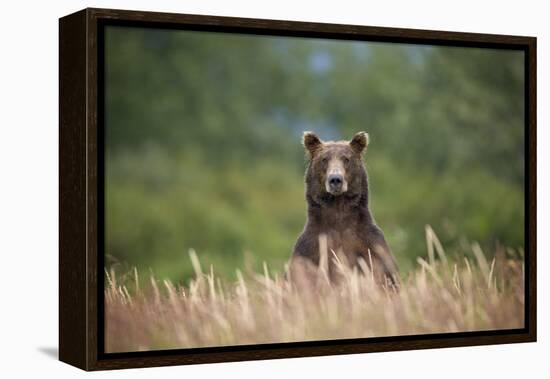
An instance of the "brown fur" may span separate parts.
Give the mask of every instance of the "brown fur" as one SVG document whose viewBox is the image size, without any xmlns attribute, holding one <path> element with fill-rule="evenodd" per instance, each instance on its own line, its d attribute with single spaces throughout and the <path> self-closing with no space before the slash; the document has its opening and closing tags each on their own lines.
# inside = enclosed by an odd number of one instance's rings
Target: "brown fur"
<svg viewBox="0 0 550 379">
<path fill-rule="evenodd" d="M 326 236 L 328 256 L 328 269 L 331 280 L 335 278 L 335 270 L 332 252 L 336 253 L 347 265 L 361 269 L 361 258 L 373 272 L 378 282 L 390 282 L 396 285 L 398 269 L 394 258 L 381 230 L 376 224 L 369 209 L 368 177 L 362 158 L 368 143 L 368 135 L 363 132 L 356 134 L 352 141 L 323 142 L 313 133 L 305 132 L 303 142 L 309 156 L 309 160 L 305 177 L 308 214 L 306 225 L 295 245 L 290 265 L 294 277 L 300 277 L 316 268 L 320 261 L 320 236 Z M 335 172 L 343 176 L 345 192 L 335 194 L 331 192 L 327 177 Z"/>
</svg>

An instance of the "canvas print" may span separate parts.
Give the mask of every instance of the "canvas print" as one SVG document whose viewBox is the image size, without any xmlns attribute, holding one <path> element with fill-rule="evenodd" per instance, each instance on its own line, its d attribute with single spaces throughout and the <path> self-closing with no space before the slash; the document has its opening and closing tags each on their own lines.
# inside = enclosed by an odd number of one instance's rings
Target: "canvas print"
<svg viewBox="0 0 550 379">
<path fill-rule="evenodd" d="M 515 329 L 524 328 L 525 310 L 524 248 L 525 244 L 525 53 L 521 50 L 228 33 L 106 25 L 104 33 L 104 236 L 103 257 L 104 351 L 110 353 L 300 342 Z"/>
</svg>

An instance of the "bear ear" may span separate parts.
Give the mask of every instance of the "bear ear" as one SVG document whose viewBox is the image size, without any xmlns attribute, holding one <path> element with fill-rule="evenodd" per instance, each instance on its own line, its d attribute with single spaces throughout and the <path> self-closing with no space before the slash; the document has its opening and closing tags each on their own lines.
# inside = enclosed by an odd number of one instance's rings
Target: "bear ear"
<svg viewBox="0 0 550 379">
<path fill-rule="evenodd" d="M 350 142 L 350 145 L 354 151 L 360 154 L 367 150 L 366 149 L 366 148 L 369 142 L 369 137 L 368 133 L 361 131 L 363 132 L 358 132 L 352 139 Z"/>
<path fill-rule="evenodd" d="M 309 131 L 305 131 L 303 135 L 303 144 L 306 149 L 310 154 L 311 156 L 315 155 L 313 154 L 320 149 L 323 143 L 315 133 Z"/>
</svg>

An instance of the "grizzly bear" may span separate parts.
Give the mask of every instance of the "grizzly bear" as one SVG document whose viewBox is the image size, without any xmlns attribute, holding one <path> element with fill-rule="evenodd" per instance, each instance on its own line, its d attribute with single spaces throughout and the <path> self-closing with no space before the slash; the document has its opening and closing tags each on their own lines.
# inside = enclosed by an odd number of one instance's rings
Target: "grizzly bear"
<svg viewBox="0 0 550 379">
<path fill-rule="evenodd" d="M 363 159 L 368 143 L 368 133 L 358 132 L 350 141 L 324 142 L 312 132 L 305 132 L 303 136 L 303 144 L 309 157 L 305 178 L 307 209 L 307 219 L 304 230 L 297 240 L 290 263 L 290 273 L 296 280 L 320 266 L 322 248 L 328 253 L 326 260 L 328 275 L 331 280 L 337 277 L 335 262 L 344 262 L 348 268 L 356 268 L 361 272 L 368 267 L 377 283 L 397 286 L 398 269 L 395 260 L 382 231 L 376 224 L 369 208 L 369 199 L 368 178 Z"/>
</svg>

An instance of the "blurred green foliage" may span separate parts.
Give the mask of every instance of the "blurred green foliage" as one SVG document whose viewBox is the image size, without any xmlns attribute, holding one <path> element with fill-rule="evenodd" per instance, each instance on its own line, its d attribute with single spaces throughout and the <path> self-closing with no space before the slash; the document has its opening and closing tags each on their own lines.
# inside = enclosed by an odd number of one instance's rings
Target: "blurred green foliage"
<svg viewBox="0 0 550 379">
<path fill-rule="evenodd" d="M 431 224 L 445 245 L 451 248 L 475 240 L 490 246 L 498 242 L 516 248 L 524 245 L 524 52 L 504 50 L 343 41 L 147 29 L 108 26 L 105 36 L 106 77 L 105 81 L 106 139 L 106 264 L 118 263 L 152 270 L 156 276 L 185 281 L 193 272 L 186 252 L 193 247 L 207 269 L 211 263 L 220 275 L 231 275 L 236 268 L 249 265 L 256 267 L 265 261 L 275 270 L 281 270 L 306 219 L 303 177 L 306 162 L 300 140 L 303 130 L 314 130 L 324 139 L 347 139 L 361 129 L 369 132 L 371 140 L 366 157 L 371 189 L 371 208 L 395 253 L 403 271 L 407 271 L 418 256 L 425 256 L 424 225 Z"/>
</svg>

